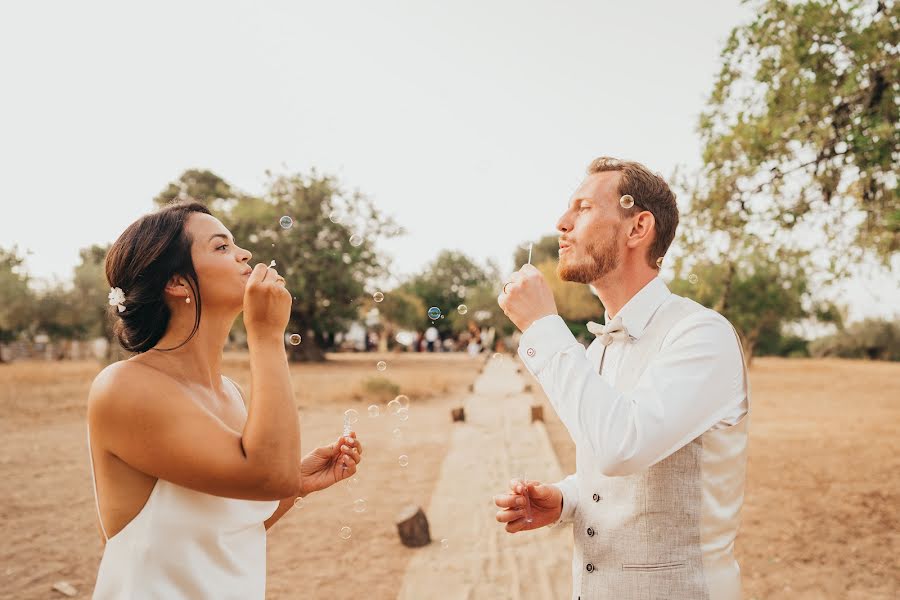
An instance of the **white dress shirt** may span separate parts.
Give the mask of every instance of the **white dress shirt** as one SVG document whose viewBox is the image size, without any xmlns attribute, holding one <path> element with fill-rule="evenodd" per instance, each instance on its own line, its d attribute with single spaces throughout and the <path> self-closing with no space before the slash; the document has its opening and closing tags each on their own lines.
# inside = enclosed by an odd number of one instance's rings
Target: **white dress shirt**
<svg viewBox="0 0 900 600">
<path fill-rule="evenodd" d="M 746 414 L 748 403 L 744 392 L 742 355 L 732 325 L 717 312 L 707 309 L 680 320 L 668 334 L 658 354 L 654 356 L 632 391 L 623 394 L 615 389 L 617 371 L 629 355 L 630 339 L 617 339 L 605 347 L 596 339 L 587 350 L 574 337 L 558 314 L 538 319 L 522 334 L 518 353 L 526 366 L 541 384 L 554 408 L 576 444 L 588 444 L 602 474 L 612 477 L 636 473 L 661 461 L 708 430 L 735 424 Z M 657 310 L 675 297 L 658 276 L 633 296 L 619 312 L 630 338 L 639 338 Z M 564 505 L 560 522 L 570 521 L 577 505 L 577 473 L 556 484 L 563 493 Z M 602 357 L 603 373 L 598 373 Z"/>
</svg>

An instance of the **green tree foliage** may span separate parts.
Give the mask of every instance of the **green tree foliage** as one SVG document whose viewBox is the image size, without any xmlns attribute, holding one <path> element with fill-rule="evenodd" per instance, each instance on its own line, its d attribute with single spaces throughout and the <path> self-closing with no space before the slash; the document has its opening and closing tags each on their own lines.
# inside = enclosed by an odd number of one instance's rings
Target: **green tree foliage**
<svg viewBox="0 0 900 600">
<path fill-rule="evenodd" d="M 289 348 L 295 360 L 321 360 L 335 333 L 343 331 L 351 320 L 357 318 L 367 283 L 385 272 L 387 265 L 384 255 L 375 251 L 378 240 L 402 233 L 393 220 L 381 214 L 367 197 L 359 193 L 344 194 L 335 178 L 317 173 L 269 175 L 266 193 L 260 198 L 239 192 L 221 178 L 207 171 L 186 171 L 179 180 L 169 185 L 155 200 L 160 204 L 179 199 L 196 199 L 205 203 L 233 234 L 238 244 L 253 252 L 253 263 L 276 260 L 276 267 L 294 296 L 288 332 L 302 333 L 303 343 Z M 279 225 L 282 216 L 289 216 L 293 223 L 288 229 Z"/>
<path fill-rule="evenodd" d="M 762 235 L 771 243 L 779 232 L 789 234 L 805 224 L 824 233 L 831 252 L 831 271 L 840 275 L 869 249 L 886 264 L 900 248 L 900 212 L 896 177 L 900 144 L 900 130 L 897 126 L 900 101 L 900 5 L 893 2 L 826 0 L 799 2 L 787 0 L 758 0 L 755 20 L 732 31 L 722 55 L 722 67 L 699 126 L 703 147 L 704 168 L 692 195 L 693 215 L 707 231 L 725 232 L 733 236 Z M 862 217 L 854 238 L 842 238 L 855 215 Z"/>
<path fill-rule="evenodd" d="M 29 279 L 22 269 L 24 258 L 15 247 L 9 250 L 0 248 L 0 342 L 9 342 L 16 339 L 27 330 L 31 321 L 34 296 L 28 285 Z"/>
<path fill-rule="evenodd" d="M 853 324 L 836 334 L 813 341 L 810 345 L 810 354 L 815 357 L 828 357 L 859 358 L 900 361 L 900 324 L 895 320 L 891 321 L 879 319 L 868 319 Z"/>
<path fill-rule="evenodd" d="M 559 239 L 557 235 L 548 235 L 533 243 L 531 255 L 531 264 L 536 265 L 550 260 L 554 261 L 558 261 Z M 529 256 L 528 244 L 520 244 L 513 256 L 514 268 L 518 269 L 528 262 L 528 254 Z"/>
</svg>

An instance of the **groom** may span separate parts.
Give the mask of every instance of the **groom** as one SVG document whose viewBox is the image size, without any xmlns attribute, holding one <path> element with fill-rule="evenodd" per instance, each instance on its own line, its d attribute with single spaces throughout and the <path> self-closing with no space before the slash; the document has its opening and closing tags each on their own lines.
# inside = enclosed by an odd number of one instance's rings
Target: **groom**
<svg viewBox="0 0 900 600">
<path fill-rule="evenodd" d="M 570 521 L 574 523 L 573 599 L 737 600 L 741 597 L 740 572 L 733 553 L 744 491 L 748 431 L 749 387 L 740 344 L 733 326 L 721 315 L 690 300 L 671 293 L 658 274 L 659 265 L 673 239 L 678 220 L 675 196 L 663 179 L 640 164 L 604 157 L 594 160 L 557 225 L 560 246 L 558 272 L 561 279 L 592 285 L 606 310 L 606 325 L 588 324 L 596 338 L 585 352 L 559 317 L 551 290 L 539 271 L 529 264 L 513 274 L 497 301 L 522 333 L 519 356 L 541 385 L 576 444 L 576 473 L 553 485 L 513 481 L 511 490 L 494 498 L 507 531 L 516 532 Z M 532 522 L 525 522 L 525 491 L 532 502 Z"/>
</svg>

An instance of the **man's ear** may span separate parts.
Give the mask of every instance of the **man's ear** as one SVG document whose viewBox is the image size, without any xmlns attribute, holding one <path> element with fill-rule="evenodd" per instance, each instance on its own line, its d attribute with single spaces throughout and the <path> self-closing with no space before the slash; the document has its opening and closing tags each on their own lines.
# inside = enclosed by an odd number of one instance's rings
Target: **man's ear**
<svg viewBox="0 0 900 600">
<path fill-rule="evenodd" d="M 627 235 L 626 245 L 631 248 L 635 248 L 644 243 L 652 241 L 655 231 L 655 217 L 651 212 L 642 210 L 632 222 L 631 228 Z"/>
</svg>

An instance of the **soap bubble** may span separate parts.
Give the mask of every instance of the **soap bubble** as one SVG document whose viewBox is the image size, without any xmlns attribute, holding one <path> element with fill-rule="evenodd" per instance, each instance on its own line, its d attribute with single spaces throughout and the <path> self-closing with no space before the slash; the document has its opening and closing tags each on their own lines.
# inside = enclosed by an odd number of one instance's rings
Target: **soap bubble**
<svg viewBox="0 0 900 600">
<path fill-rule="evenodd" d="M 402 432 L 399 428 L 395 428 L 394 430 L 393 428 L 392 435 L 393 439 L 399 441 L 402 437 Z"/>
<path fill-rule="evenodd" d="M 492 355 L 492 359 L 495 361 L 501 361 L 503 357 L 504 356 L 500 353 L 495 353 Z"/>
<path fill-rule="evenodd" d="M 352 492 L 358 488 L 359 484 L 360 481 L 358 476 L 355 476 L 347 480 L 348 489 Z"/>
<path fill-rule="evenodd" d="M 388 410 L 390 414 L 396 415 L 402 406 L 398 399 L 394 398 L 396 399 L 390 401 L 387 406 Z"/>
<path fill-rule="evenodd" d="M 379 291 L 380 292 L 375 292 L 373 295 L 373 300 L 377 303 L 381 303 L 384 299 L 384 295 L 383 293 Z"/>
<path fill-rule="evenodd" d="M 408 420 L 409 416 L 409 409 L 405 407 L 401 407 L 398 411 L 397 414 L 398 418 L 402 421 L 404 421 Z"/>
<path fill-rule="evenodd" d="M 368 406 L 368 411 L 369 417 L 374 418 L 378 417 L 380 414 L 380 409 L 378 405 L 372 405 Z"/>
<path fill-rule="evenodd" d="M 659 257 L 656 261 L 657 268 L 662 268 L 663 261 L 663 257 Z"/>
<path fill-rule="evenodd" d="M 336 210 L 332 210 L 329 215 L 329 219 L 334 223 L 340 223 L 341 219 L 340 212 Z"/>
<path fill-rule="evenodd" d="M 342 539 L 346 540 L 351 538 L 352 533 L 351 529 L 349 526 L 345 526 L 340 529 L 339 535 Z"/>
<path fill-rule="evenodd" d="M 361 498 L 354 501 L 354 512 L 359 513 L 365 512 L 366 508 L 366 500 Z"/>
<path fill-rule="evenodd" d="M 442 550 L 443 549 L 447 549 L 449 546 L 449 540 L 446 538 L 442 538 L 440 543 L 441 543 Z"/>
<path fill-rule="evenodd" d="M 279 221 L 280 226 L 284 229 L 290 229 L 293 224 L 293 219 L 289 216 L 282 216 Z"/>
<path fill-rule="evenodd" d="M 354 409 L 349 409 L 344 412 L 344 415 L 348 423 L 352 425 L 357 423 L 359 419 L 359 413 Z"/>
<path fill-rule="evenodd" d="M 379 361 L 376 365 L 377 370 L 381 372 L 385 371 L 387 368 L 387 363 L 384 361 Z"/>
<path fill-rule="evenodd" d="M 407 455 L 401 455 L 398 460 L 400 466 L 403 467 L 407 467 L 409 463 L 409 460 Z"/>
<path fill-rule="evenodd" d="M 299 496 L 294 500 L 293 504 L 294 508 L 302 508 L 304 505 L 304 501 L 303 497 Z"/>
<path fill-rule="evenodd" d="M 634 204 L 634 200 L 632 196 L 625 194 L 620 199 L 620 204 L 623 208 L 627 209 L 631 208 Z"/>
<path fill-rule="evenodd" d="M 302 340 L 301 339 L 301 335 L 295 333 L 290 335 L 289 340 L 290 344 L 295 346 L 300 344 Z"/>
<path fill-rule="evenodd" d="M 410 404 L 410 400 L 408 396 L 400 394 L 395 399 L 399 404 L 402 408 L 408 408 Z"/>
<path fill-rule="evenodd" d="M 693 285 L 697 284 L 699 279 L 697 275 L 693 273 L 690 273 L 687 278 L 690 284 Z"/>
<path fill-rule="evenodd" d="M 362 245 L 364 240 L 362 236 L 358 234 L 353 234 L 349 239 L 350 245 L 354 247 L 358 247 Z"/>
<path fill-rule="evenodd" d="M 428 309 L 427 314 L 430 319 L 435 320 L 441 317 L 441 312 L 440 308 L 432 306 Z"/>
<path fill-rule="evenodd" d="M 458 306 L 458 311 L 460 315 L 464 315 L 467 314 L 468 310 L 467 306 L 464 304 L 462 304 Z"/>
</svg>

